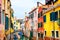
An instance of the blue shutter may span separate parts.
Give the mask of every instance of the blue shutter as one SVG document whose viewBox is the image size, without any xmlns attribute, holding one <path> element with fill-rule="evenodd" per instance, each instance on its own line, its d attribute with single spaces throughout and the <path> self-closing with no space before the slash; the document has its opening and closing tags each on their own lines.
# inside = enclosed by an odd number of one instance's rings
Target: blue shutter
<svg viewBox="0 0 60 40">
<path fill-rule="evenodd" d="M 43 16 L 43 19 L 45 23 L 46 21 L 46 16 L 47 15 Z"/>
<path fill-rule="evenodd" d="M 50 13 L 50 21 L 56 21 L 58 18 L 58 12 L 54 12 Z"/>
<path fill-rule="evenodd" d="M 5 17 L 5 29 L 8 30 L 9 26 L 9 19 L 6 15 Z"/>
</svg>

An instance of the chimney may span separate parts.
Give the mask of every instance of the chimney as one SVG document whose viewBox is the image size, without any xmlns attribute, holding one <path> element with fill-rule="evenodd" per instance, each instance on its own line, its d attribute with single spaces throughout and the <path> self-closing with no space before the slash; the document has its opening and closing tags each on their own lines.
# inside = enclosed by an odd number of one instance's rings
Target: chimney
<svg viewBox="0 0 60 40">
<path fill-rule="evenodd" d="M 39 7 L 39 2 L 37 2 L 37 7 Z"/>
</svg>

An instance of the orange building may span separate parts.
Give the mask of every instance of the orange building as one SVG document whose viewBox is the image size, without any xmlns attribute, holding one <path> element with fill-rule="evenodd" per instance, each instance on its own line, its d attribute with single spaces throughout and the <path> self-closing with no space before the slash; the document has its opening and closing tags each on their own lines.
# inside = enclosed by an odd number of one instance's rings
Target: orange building
<svg viewBox="0 0 60 40">
<path fill-rule="evenodd" d="M 38 40 L 39 40 L 44 37 L 44 32 L 43 21 L 43 10 L 42 6 L 39 6 L 38 9 Z"/>
</svg>

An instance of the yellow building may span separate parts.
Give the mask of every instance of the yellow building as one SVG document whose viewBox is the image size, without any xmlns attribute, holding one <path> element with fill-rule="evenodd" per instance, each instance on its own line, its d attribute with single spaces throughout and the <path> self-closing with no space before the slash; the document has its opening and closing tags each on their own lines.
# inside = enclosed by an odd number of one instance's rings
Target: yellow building
<svg viewBox="0 0 60 40">
<path fill-rule="evenodd" d="M 17 30 L 20 30 L 20 25 L 21 27 L 19 20 L 16 20 L 16 24 Z"/>
<path fill-rule="evenodd" d="M 60 23 L 59 25 L 60 19 L 60 0 L 56 1 L 56 3 L 53 3 L 55 4 L 51 6 L 53 7 L 50 7 L 45 11 L 43 16 L 44 20 L 44 28 L 45 32 L 44 33 L 44 37 L 54 38 L 59 39 L 60 37 Z"/>
<path fill-rule="evenodd" d="M 4 20 L 2 23 L 4 22 L 4 26 L 6 27 L 4 27 L 6 32 L 4 33 L 9 34 L 10 34 L 10 31 L 11 31 L 12 34 L 13 30 L 11 27 L 12 26 L 13 26 L 14 19 L 13 14 L 14 12 L 12 8 L 11 7 L 11 1 L 9 0 L 2 0 L 2 12 L 5 14 L 3 15 L 4 17 L 3 21 Z M 11 29 L 11 30 L 10 30 L 10 29 Z"/>
<path fill-rule="evenodd" d="M 13 9 L 11 8 L 10 20 L 10 24 L 8 25 L 10 25 L 9 30 L 5 33 L 8 34 L 15 32 L 14 31 L 13 24 L 14 26 L 14 17 L 13 13 L 14 13 Z"/>
<path fill-rule="evenodd" d="M 14 30 L 18 31 L 19 29 L 20 31 L 20 25 L 21 27 L 19 20 L 19 18 L 18 20 L 15 16 L 14 19 L 14 27 L 13 25 Z"/>
</svg>

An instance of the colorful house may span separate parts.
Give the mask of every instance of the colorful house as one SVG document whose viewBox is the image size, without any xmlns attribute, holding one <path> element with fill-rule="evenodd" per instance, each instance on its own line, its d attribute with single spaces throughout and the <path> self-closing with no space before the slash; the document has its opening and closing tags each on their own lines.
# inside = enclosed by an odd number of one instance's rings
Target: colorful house
<svg viewBox="0 0 60 40">
<path fill-rule="evenodd" d="M 30 23 L 31 27 L 31 35 L 33 38 L 35 40 L 37 39 L 37 35 L 38 23 L 38 10 L 39 9 L 35 8 L 33 10 L 29 12 L 29 17 L 31 21 L 31 25 Z"/>
<path fill-rule="evenodd" d="M 45 23 L 43 23 L 45 31 L 44 34 L 45 37 L 52 38 L 51 40 L 54 38 L 56 39 L 60 39 L 60 0 L 56 0 L 51 2 L 55 4 L 51 6 L 44 12 L 43 19 L 44 19 L 43 22 Z M 48 2 L 46 3 L 50 5 L 49 3 L 51 0 Z M 48 39 L 47 38 L 47 40 L 48 40 Z"/>
<path fill-rule="evenodd" d="M 5 28 L 5 16 L 4 13 L 5 15 L 4 10 L 2 7 L 5 7 L 1 5 L 3 4 L 2 1 L 3 0 L 0 0 L 0 40 L 3 40 L 5 36 L 5 30 L 4 32 Z"/>
<path fill-rule="evenodd" d="M 21 30 L 20 29 L 20 25 L 21 27 L 20 23 L 16 17 L 14 17 L 14 26 L 13 27 L 15 31 Z"/>
<path fill-rule="evenodd" d="M 43 38 L 44 33 L 44 29 L 43 26 L 44 28 L 43 23 L 43 11 L 41 10 L 43 10 L 42 6 L 39 6 L 38 11 L 38 38 Z"/>
</svg>

